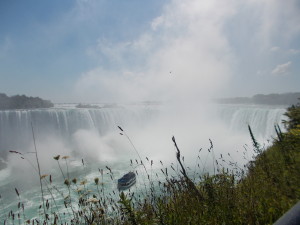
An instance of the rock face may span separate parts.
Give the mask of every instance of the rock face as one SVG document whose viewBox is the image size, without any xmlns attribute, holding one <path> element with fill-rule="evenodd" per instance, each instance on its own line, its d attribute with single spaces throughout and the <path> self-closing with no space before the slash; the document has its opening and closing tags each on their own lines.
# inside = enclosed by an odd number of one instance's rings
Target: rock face
<svg viewBox="0 0 300 225">
<path fill-rule="evenodd" d="M 24 109 L 43 108 L 49 108 L 54 106 L 54 105 L 51 101 L 40 99 L 42 98 L 36 97 L 28 97 L 24 95 L 17 95 L 9 97 L 6 94 L 0 93 L 0 110 L 17 109 Z"/>
</svg>

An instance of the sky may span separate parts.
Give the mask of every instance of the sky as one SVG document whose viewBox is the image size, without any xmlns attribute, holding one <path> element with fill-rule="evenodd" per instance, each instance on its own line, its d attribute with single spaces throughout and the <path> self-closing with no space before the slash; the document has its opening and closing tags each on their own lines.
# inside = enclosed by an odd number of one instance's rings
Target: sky
<svg viewBox="0 0 300 225">
<path fill-rule="evenodd" d="M 176 99 L 197 101 L 201 99 L 222 97 L 249 96 L 260 94 L 295 92 L 300 91 L 300 0 L 294 0 L 155 0 L 53 0 L 49 1 L 31 0 L 22 1 L 12 0 L 0 0 L 0 92 L 10 95 L 22 94 L 41 97 L 57 103 L 72 102 L 118 102 L 151 101 L 168 101 Z"/>
</svg>

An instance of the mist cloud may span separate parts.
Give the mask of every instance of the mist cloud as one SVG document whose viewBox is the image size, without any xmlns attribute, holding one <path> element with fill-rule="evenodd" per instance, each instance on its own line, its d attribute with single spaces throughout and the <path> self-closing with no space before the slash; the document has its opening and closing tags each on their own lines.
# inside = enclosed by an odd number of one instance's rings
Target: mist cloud
<svg viewBox="0 0 300 225">
<path fill-rule="evenodd" d="M 291 66 L 292 62 L 289 61 L 289 62 L 282 64 L 278 65 L 272 70 L 272 74 L 275 75 L 286 75 L 288 72 Z"/>
<path fill-rule="evenodd" d="M 149 22 L 148 28 L 135 38 L 118 42 L 100 37 L 96 46 L 91 46 L 87 51 L 88 55 L 99 61 L 98 66 L 82 74 L 76 83 L 75 88 L 78 97 L 84 96 L 95 101 L 123 101 L 189 99 L 209 98 L 223 95 L 225 90 L 235 90 L 234 85 L 238 85 L 238 90 L 244 85 L 235 83 L 238 77 L 244 76 L 247 80 L 262 79 L 250 75 L 252 70 L 268 71 L 273 62 L 268 58 L 270 53 L 275 54 L 279 51 L 288 52 L 289 44 L 298 37 L 300 30 L 299 22 L 300 17 L 297 1 L 291 0 L 287 3 L 277 0 L 250 0 L 242 2 L 234 0 L 220 1 L 172 0 L 164 6 L 161 14 Z M 282 73 L 280 69 L 274 69 L 273 74 Z"/>
<path fill-rule="evenodd" d="M 102 59 L 108 61 L 112 68 L 101 66 L 83 74 L 76 84 L 76 89 L 79 95 L 92 91 L 98 95 L 115 100 L 143 100 L 147 99 L 154 100 L 162 100 L 176 98 L 192 98 L 193 96 L 206 95 L 210 96 L 218 91 L 230 78 L 232 57 L 228 43 L 222 31 L 227 18 L 231 17 L 234 11 L 230 4 L 213 1 L 173 1 L 164 8 L 162 15 L 152 20 L 148 30 L 135 39 L 129 42 L 115 43 L 100 39 L 95 51 L 88 51 Z"/>
</svg>

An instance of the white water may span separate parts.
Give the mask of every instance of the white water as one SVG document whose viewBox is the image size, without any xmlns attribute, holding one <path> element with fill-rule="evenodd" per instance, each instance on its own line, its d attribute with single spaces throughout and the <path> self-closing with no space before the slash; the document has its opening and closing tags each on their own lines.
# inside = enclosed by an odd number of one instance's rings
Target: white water
<svg viewBox="0 0 300 225">
<path fill-rule="evenodd" d="M 185 109 L 175 108 L 162 105 L 149 105 L 145 104 L 108 107 L 97 109 L 79 109 L 69 104 L 67 105 L 57 105 L 51 109 L 25 110 L 16 110 L 0 111 L 0 156 L 8 162 L 8 167 L 0 172 L 0 190 L 2 206 L 2 218 L 11 209 L 15 209 L 18 201 L 15 194 L 14 187 L 18 188 L 22 194 L 22 199 L 30 213 L 35 214 L 40 203 L 36 175 L 28 162 L 20 159 L 17 154 L 8 154 L 8 150 L 15 150 L 24 153 L 26 157 L 34 162 L 32 154 L 25 153 L 34 151 L 32 138 L 31 123 L 34 129 L 43 174 L 52 174 L 59 184 L 63 182 L 53 156 L 58 154 L 71 156 L 69 168 L 72 177 L 86 177 L 90 180 L 99 175 L 97 168 L 105 168 L 105 164 L 113 168 L 116 180 L 125 171 L 130 170 L 129 159 L 137 158 L 128 140 L 118 133 L 122 132 L 116 126 L 120 126 L 125 130 L 139 150 L 143 160 L 146 156 L 157 161 L 161 160 L 170 162 L 175 161 L 173 144 L 170 136 L 175 135 L 180 148 L 185 156 L 193 163 L 200 148 L 206 148 L 210 145 L 207 139 L 211 138 L 214 142 L 216 154 L 230 152 L 235 152 L 250 141 L 247 124 L 249 124 L 258 140 L 265 141 L 275 135 L 274 125 L 279 124 L 283 130 L 281 122 L 284 117 L 285 107 L 279 107 L 248 105 L 208 105 L 202 110 L 191 108 L 187 113 Z M 109 190 L 115 190 L 115 184 L 107 174 L 105 178 L 105 187 Z M 81 162 L 81 158 L 86 161 L 84 172 Z M 237 155 L 235 160 L 243 162 L 242 157 Z M 159 168 L 159 164 L 154 165 Z"/>
</svg>

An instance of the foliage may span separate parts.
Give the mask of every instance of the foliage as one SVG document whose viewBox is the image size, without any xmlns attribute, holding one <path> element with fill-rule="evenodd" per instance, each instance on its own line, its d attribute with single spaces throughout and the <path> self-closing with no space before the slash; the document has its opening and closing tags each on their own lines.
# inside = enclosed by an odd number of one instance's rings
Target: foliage
<svg viewBox="0 0 300 225">
<path fill-rule="evenodd" d="M 298 105 L 293 105 L 287 109 L 287 111 L 284 115 L 288 117 L 288 121 L 283 121 L 288 130 L 293 129 L 295 129 L 300 123 L 300 113 L 299 106 L 300 108 L 300 103 L 296 104 Z"/>
<path fill-rule="evenodd" d="M 2 93 L 0 93 L 0 110 L 11 109 L 20 109 L 39 108 L 48 108 L 53 107 L 53 103 L 51 101 L 40 99 L 42 98 L 36 97 L 28 97 L 24 95 L 17 95 L 9 97 L 6 95 Z"/>
</svg>

